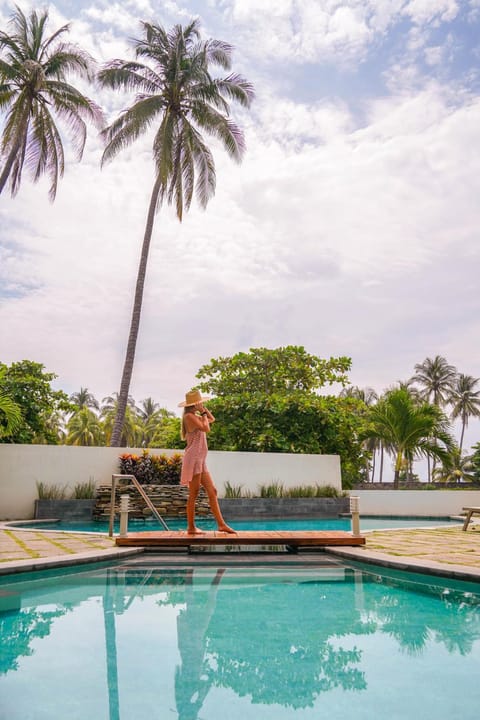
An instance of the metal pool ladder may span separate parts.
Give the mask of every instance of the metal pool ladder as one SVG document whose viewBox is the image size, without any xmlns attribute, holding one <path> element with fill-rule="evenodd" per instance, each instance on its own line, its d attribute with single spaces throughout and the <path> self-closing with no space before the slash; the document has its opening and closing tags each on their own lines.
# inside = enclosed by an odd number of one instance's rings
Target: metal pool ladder
<svg viewBox="0 0 480 720">
<path fill-rule="evenodd" d="M 112 474 L 112 482 L 110 506 L 109 531 L 109 536 L 113 537 L 113 530 L 115 511 L 116 483 L 119 478 L 131 480 L 134 485 L 149 508 L 163 526 L 165 530 L 169 531 L 170 529 L 155 507 L 151 500 L 146 493 L 134 475 Z"/>
</svg>

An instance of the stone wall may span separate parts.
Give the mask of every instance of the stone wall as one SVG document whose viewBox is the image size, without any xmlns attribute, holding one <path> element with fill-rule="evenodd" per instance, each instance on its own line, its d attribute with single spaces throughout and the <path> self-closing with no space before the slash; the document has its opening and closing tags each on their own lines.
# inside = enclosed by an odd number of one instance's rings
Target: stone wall
<svg viewBox="0 0 480 720">
<path fill-rule="evenodd" d="M 188 488 L 176 485 L 142 485 L 143 489 L 161 516 L 168 517 L 186 517 L 186 504 L 188 493 Z M 116 489 L 116 498 L 115 502 L 116 512 L 119 512 L 121 495 L 127 494 L 130 498 L 130 505 L 129 518 L 144 518 L 152 515 L 151 509 L 146 506 L 145 502 L 134 485 L 124 481 L 119 484 Z M 93 518 L 97 520 L 108 518 L 110 513 L 111 485 L 102 485 L 98 487 L 96 500 L 93 510 Z M 202 488 L 196 502 L 196 514 L 201 517 L 211 515 L 207 497 Z"/>
<path fill-rule="evenodd" d="M 222 512 L 227 520 L 267 518 L 303 518 L 307 519 L 322 518 L 334 518 L 349 512 L 349 497 L 331 498 L 300 498 L 244 498 L 220 499 L 219 501 Z"/>
</svg>

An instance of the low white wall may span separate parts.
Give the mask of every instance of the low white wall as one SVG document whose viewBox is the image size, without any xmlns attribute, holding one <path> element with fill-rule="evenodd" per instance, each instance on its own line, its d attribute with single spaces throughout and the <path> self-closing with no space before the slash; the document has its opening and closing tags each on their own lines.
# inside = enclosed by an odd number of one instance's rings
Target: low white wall
<svg viewBox="0 0 480 720">
<path fill-rule="evenodd" d="M 348 494 L 359 497 L 360 515 L 428 516 L 434 517 L 439 516 L 458 515 L 464 506 L 480 506 L 480 490 L 424 490 L 353 490 Z"/>
<path fill-rule="evenodd" d="M 141 454 L 142 449 L 93 447 L 0 444 L 0 520 L 13 519 L 29 519 L 33 517 L 34 501 L 37 497 L 36 482 L 66 486 L 70 493 L 76 484 L 94 480 L 97 485 L 110 482 L 112 474 L 118 472 L 118 456 L 125 452 Z M 208 465 L 218 489 L 219 497 L 223 496 L 226 481 L 235 486 L 242 485 L 244 490 L 257 490 L 258 486 L 275 482 L 287 487 L 298 485 L 330 485 L 341 491 L 340 461 L 339 456 L 233 452 L 210 451 L 208 457 Z M 155 449 L 151 453 L 171 455 L 180 451 Z"/>
</svg>

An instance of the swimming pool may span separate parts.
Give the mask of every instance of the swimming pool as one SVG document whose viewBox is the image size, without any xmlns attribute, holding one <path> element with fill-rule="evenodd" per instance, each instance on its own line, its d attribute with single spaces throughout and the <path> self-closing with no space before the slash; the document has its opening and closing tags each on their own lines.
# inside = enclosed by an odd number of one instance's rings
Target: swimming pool
<svg viewBox="0 0 480 720">
<path fill-rule="evenodd" d="M 271 519 L 233 520 L 229 523 L 237 530 L 338 530 L 351 531 L 351 521 L 349 517 L 330 519 Z M 460 522 L 446 518 L 418 517 L 371 517 L 365 516 L 360 519 L 360 530 L 366 530 L 390 528 L 427 527 L 442 526 L 456 524 Z M 15 523 L 15 527 L 21 527 L 86 532 L 108 532 L 108 521 L 63 521 L 52 523 L 43 522 L 23 524 Z M 129 527 L 130 531 L 157 530 L 163 529 L 156 520 L 129 520 Z M 173 530 L 186 530 L 186 520 L 170 519 L 166 518 L 169 528 Z M 208 520 L 197 518 L 196 524 L 204 530 L 216 530 L 216 524 L 214 520 Z M 115 532 L 118 532 L 118 521 L 115 525 Z"/>
<path fill-rule="evenodd" d="M 480 695 L 477 676 L 480 659 L 480 585 L 347 564 L 325 557 L 317 567 L 233 567 L 229 565 L 165 567 L 146 560 L 10 577 L 0 579 L 0 716 L 13 720 L 63 720 L 67 718 L 105 720 L 146 720 L 175 718 L 189 720 L 312 720 L 320 718 L 371 720 L 375 718 L 438 720 L 472 720 L 477 718 Z"/>
</svg>

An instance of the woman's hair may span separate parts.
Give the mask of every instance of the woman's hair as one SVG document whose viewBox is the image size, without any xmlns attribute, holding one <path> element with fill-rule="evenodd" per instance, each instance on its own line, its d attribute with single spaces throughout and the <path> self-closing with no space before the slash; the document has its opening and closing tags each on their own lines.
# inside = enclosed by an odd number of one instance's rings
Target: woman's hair
<svg viewBox="0 0 480 720">
<path fill-rule="evenodd" d="M 185 407 L 183 412 L 181 424 L 181 429 L 180 434 L 183 442 L 186 438 L 186 430 L 184 420 L 185 414 L 195 412 L 195 405 L 191 405 L 193 406 L 189 406 Z"/>
</svg>

